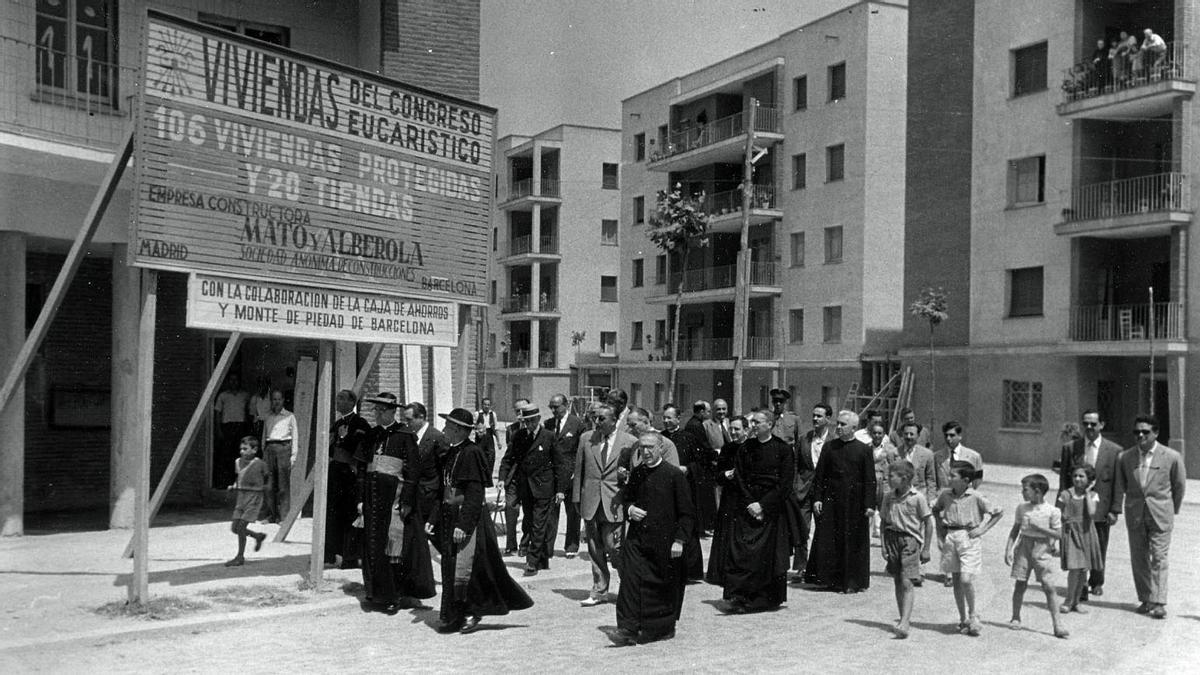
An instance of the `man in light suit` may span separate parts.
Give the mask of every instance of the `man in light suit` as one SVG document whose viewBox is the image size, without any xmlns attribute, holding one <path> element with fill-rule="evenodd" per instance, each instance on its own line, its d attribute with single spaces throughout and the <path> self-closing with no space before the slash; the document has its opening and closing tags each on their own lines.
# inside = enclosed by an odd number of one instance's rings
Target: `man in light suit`
<svg viewBox="0 0 1200 675">
<path fill-rule="evenodd" d="M 719 452 L 727 442 L 731 442 L 731 436 L 729 431 L 728 404 L 724 399 L 715 399 L 713 403 L 712 418 L 703 422 L 704 428 L 709 440 L 710 445 L 714 451 Z"/>
<path fill-rule="evenodd" d="M 1123 498 L 1130 549 L 1132 571 L 1139 602 L 1137 612 L 1158 619 L 1166 618 L 1168 558 L 1173 522 L 1182 505 L 1186 483 L 1185 469 L 1180 453 L 1157 442 L 1159 423 L 1155 416 L 1140 416 L 1135 419 L 1136 446 L 1122 451 L 1117 463 L 1114 494 L 1109 513 L 1109 523 L 1113 525 L 1121 512 Z"/>
<path fill-rule="evenodd" d="M 570 410 L 566 397 L 560 393 L 551 397 L 549 401 L 551 416 L 545 423 L 545 427 L 553 434 L 554 442 L 571 475 L 567 476 L 567 494 L 563 504 L 566 520 L 564 544 L 565 557 L 574 559 L 579 549 L 581 519 L 577 508 L 573 488 L 573 473 L 576 463 L 576 454 L 580 438 L 584 428 L 582 420 Z M 558 507 L 554 506 L 551 513 L 551 520 L 548 528 L 552 543 L 557 534 L 560 511 Z"/>
<path fill-rule="evenodd" d="M 976 490 L 983 479 L 983 461 L 980 453 L 962 444 L 962 425 L 955 421 L 949 421 L 943 425 L 943 434 L 946 446 L 935 453 L 935 476 L 939 492 L 950 487 L 950 464 L 955 461 L 963 461 L 971 463 L 976 471 L 975 479 L 971 483 Z"/>
<path fill-rule="evenodd" d="M 595 417 L 596 429 L 581 439 L 577 452 L 573 483 L 573 493 L 580 515 L 584 518 L 593 577 L 593 586 L 588 598 L 580 603 L 587 608 L 609 601 L 608 592 L 611 576 L 608 563 L 611 558 L 615 562 L 620 546 L 625 515 L 618 502 L 617 495 L 620 485 L 619 459 L 624 453 L 627 457 L 636 439 L 616 426 L 617 420 L 613 406 L 604 404 L 597 408 Z"/>
<path fill-rule="evenodd" d="M 1096 475 L 1094 489 L 1099 499 L 1093 514 L 1094 524 L 1100 545 L 1102 561 L 1106 561 L 1109 532 L 1108 516 L 1113 499 L 1114 481 L 1118 455 L 1123 450 L 1117 443 L 1102 437 L 1101 432 L 1106 424 L 1097 410 L 1089 409 L 1082 414 L 1081 423 L 1084 437 L 1062 446 L 1060 465 L 1060 491 L 1070 490 L 1072 486 L 1072 474 L 1075 468 L 1085 464 L 1093 467 Z M 1082 599 L 1087 601 L 1089 593 L 1102 596 L 1105 577 L 1104 568 L 1091 570 L 1087 589 L 1083 590 Z"/>
</svg>

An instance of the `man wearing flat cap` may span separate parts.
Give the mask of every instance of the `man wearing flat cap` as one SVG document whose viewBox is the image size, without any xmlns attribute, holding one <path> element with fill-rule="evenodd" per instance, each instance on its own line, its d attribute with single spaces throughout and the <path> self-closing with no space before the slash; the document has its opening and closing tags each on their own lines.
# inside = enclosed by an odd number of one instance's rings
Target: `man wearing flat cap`
<svg viewBox="0 0 1200 675">
<path fill-rule="evenodd" d="M 786 442 L 789 446 L 793 446 L 795 442 L 798 419 L 794 413 L 786 409 L 787 401 L 792 397 L 788 390 L 780 388 L 770 389 L 771 408 L 776 418 L 773 434 Z"/>
<path fill-rule="evenodd" d="M 531 403 L 522 408 L 517 422 L 523 427 L 522 432 L 514 434 L 512 444 L 506 452 L 500 466 L 500 474 L 509 483 L 515 483 L 518 497 L 522 506 L 522 521 L 529 538 L 524 576 L 533 576 L 543 569 L 548 569 L 556 533 L 550 531 L 551 513 L 563 500 L 571 474 L 559 445 L 555 443 L 554 433 L 541 425 L 541 415 L 538 407 Z"/>
</svg>

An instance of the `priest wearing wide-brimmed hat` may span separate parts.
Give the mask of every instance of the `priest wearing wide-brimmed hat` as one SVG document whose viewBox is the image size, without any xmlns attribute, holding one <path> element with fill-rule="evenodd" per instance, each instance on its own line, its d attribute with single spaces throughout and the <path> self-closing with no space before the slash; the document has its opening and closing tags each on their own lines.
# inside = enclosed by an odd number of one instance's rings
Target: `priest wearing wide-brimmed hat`
<svg viewBox="0 0 1200 675">
<path fill-rule="evenodd" d="M 548 569 L 556 533 L 551 530 L 553 510 L 563 501 L 571 475 L 572 467 L 568 466 L 566 457 L 555 442 L 553 431 L 542 426 L 540 409 L 531 402 L 521 409 L 518 420 L 524 429 L 513 436 L 513 441 L 502 460 L 500 474 L 507 482 L 515 484 L 518 498 L 522 506 L 522 524 L 529 541 L 524 576 L 534 576 L 541 570 Z"/>
</svg>

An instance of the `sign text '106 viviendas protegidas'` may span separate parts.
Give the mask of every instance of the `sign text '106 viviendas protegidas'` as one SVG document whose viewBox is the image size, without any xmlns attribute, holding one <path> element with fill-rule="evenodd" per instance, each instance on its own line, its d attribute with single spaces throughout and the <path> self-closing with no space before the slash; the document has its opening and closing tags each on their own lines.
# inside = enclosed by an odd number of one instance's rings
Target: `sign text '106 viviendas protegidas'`
<svg viewBox="0 0 1200 675">
<path fill-rule="evenodd" d="M 494 110 L 241 38 L 151 11 L 148 18 L 137 139 L 138 196 L 131 243 L 136 265 L 179 271 L 205 272 L 474 303 L 485 303 L 494 126 Z"/>
</svg>

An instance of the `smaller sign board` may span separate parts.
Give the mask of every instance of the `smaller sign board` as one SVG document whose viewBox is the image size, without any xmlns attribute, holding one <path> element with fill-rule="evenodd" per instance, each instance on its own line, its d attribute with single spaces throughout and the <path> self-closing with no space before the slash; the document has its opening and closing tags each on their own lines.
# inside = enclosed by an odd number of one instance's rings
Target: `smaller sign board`
<svg viewBox="0 0 1200 675">
<path fill-rule="evenodd" d="M 455 346 L 457 342 L 457 303 L 275 283 L 192 274 L 189 279 L 186 323 L 187 327 L 266 335 L 360 342 L 440 346 Z"/>
</svg>

